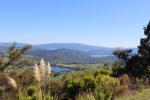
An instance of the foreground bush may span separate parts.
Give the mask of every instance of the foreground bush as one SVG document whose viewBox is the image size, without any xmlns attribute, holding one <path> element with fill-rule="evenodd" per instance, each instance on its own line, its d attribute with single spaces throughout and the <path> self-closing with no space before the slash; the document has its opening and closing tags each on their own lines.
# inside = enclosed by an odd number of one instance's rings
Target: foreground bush
<svg viewBox="0 0 150 100">
<path fill-rule="evenodd" d="M 83 92 L 83 93 L 87 93 L 90 92 L 94 94 L 95 99 L 100 100 L 109 100 L 113 98 L 113 95 L 117 93 L 118 91 L 119 93 L 120 86 L 120 82 L 118 78 L 114 78 L 112 77 L 107 73 L 101 73 L 101 72 L 100 70 L 98 74 L 98 71 L 96 71 L 92 73 L 88 73 L 81 76 L 83 77 L 75 78 L 70 78 L 66 80 L 66 86 L 65 88 L 67 92 L 67 97 L 71 98 L 75 98 L 77 95 L 79 98 L 79 94 Z"/>
<path fill-rule="evenodd" d="M 83 94 L 79 94 L 76 98 L 76 100 L 96 100 L 93 94 L 91 93 L 81 93 Z"/>
</svg>

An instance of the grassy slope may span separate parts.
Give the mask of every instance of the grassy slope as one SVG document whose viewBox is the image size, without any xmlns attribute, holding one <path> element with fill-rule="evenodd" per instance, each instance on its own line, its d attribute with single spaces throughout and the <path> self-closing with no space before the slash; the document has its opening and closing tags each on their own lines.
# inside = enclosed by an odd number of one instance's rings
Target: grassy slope
<svg viewBox="0 0 150 100">
<path fill-rule="evenodd" d="M 142 92 L 138 92 L 131 96 L 130 95 L 122 96 L 119 97 L 114 100 L 150 100 L 150 88 L 146 88 L 148 89 L 143 89 Z"/>
</svg>

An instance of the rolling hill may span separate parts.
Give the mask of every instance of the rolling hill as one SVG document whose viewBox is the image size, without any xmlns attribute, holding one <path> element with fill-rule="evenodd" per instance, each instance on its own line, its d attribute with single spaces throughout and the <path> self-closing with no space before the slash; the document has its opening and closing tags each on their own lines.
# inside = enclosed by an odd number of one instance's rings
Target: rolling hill
<svg viewBox="0 0 150 100">
<path fill-rule="evenodd" d="M 65 49 L 69 49 L 81 51 L 87 52 L 88 54 L 92 56 L 93 55 L 97 55 L 101 56 L 106 55 L 110 55 L 108 56 L 112 55 L 112 50 L 113 52 L 114 48 L 101 47 L 88 45 L 76 43 L 54 43 L 52 44 L 47 44 L 35 45 L 34 47 L 45 49 L 50 50 Z"/>
<path fill-rule="evenodd" d="M 116 49 L 114 48 L 110 48 L 94 46 L 87 45 L 75 43 L 52 43 L 54 44 L 49 44 L 33 45 L 32 49 L 31 49 L 25 54 L 34 58 L 35 59 L 40 59 L 42 57 L 47 60 L 53 61 L 53 62 L 70 63 L 99 63 L 107 61 L 112 61 L 116 58 L 113 56 L 112 57 L 112 52 Z M 0 53 L 2 53 L 6 51 L 8 47 L 12 45 L 12 43 L 0 43 Z M 19 49 L 21 47 L 27 44 L 22 43 L 18 43 L 16 44 Z M 136 51 L 136 49 L 133 50 Z"/>
<path fill-rule="evenodd" d="M 33 45 L 33 48 L 39 49 L 50 50 L 65 49 L 70 49 L 74 50 L 87 52 L 87 54 L 91 55 L 89 56 L 100 57 L 107 56 L 111 56 L 113 51 L 116 49 L 114 48 L 101 47 L 88 45 L 77 43 L 53 43 L 51 44 L 45 44 L 37 45 Z M 8 47 L 12 45 L 12 43 L 0 43 L 0 46 L 3 46 Z M 25 45 L 24 43 L 16 43 L 17 45 L 17 47 L 21 47 Z"/>
</svg>

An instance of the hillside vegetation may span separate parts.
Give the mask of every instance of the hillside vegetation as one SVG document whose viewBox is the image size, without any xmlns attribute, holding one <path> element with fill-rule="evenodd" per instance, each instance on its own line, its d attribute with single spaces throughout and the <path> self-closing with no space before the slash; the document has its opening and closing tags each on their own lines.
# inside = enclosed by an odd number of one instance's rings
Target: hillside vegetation
<svg viewBox="0 0 150 100">
<path fill-rule="evenodd" d="M 71 49 L 64 49 L 50 50 L 35 48 L 31 48 L 31 49 L 27 51 L 24 55 L 29 58 L 34 58 L 36 60 L 40 60 L 41 58 L 45 58 L 44 59 L 49 61 L 54 64 L 61 63 L 70 63 L 68 64 L 73 63 L 79 64 L 78 63 L 84 64 L 82 63 L 87 64 L 91 64 L 89 63 L 96 64 L 106 62 L 111 62 L 115 60 L 115 57 L 113 56 L 97 57 L 93 57 L 89 55 L 90 54 L 84 51 L 79 51 Z M 4 45 L 3 43 L 3 46 L 0 46 L 0 53 L 2 54 L 6 52 L 8 48 L 6 44 Z M 21 44 L 20 47 L 18 44 L 17 48 L 21 48 Z"/>
<path fill-rule="evenodd" d="M 57 74 L 53 73 L 51 67 L 51 63 L 46 61 L 42 58 L 41 60 L 35 61 L 28 58 L 28 59 L 24 57 L 27 52 L 32 46 L 28 45 L 18 48 L 15 43 L 11 46 L 10 46 L 8 50 L 2 53 L 0 60 L 0 99 L 3 100 L 127 100 L 150 100 L 149 94 L 150 90 L 150 22 L 144 29 L 144 33 L 145 37 L 141 39 L 140 44 L 138 47 L 138 53 L 133 54 L 131 49 L 117 49 L 112 53 L 118 58 L 113 62 L 108 62 L 101 65 L 91 64 L 91 67 L 95 65 L 95 68 L 90 68 L 89 65 L 79 64 L 77 65 L 84 68 L 81 70 L 64 73 L 65 72 Z M 83 53 L 76 51 L 74 52 L 68 51 L 67 55 L 65 50 L 61 50 L 61 53 L 52 50 L 52 54 L 59 55 L 64 59 L 65 59 L 71 55 L 77 56 L 72 60 L 76 61 L 76 59 L 83 60 L 78 56 L 78 54 L 82 55 L 85 59 L 89 57 Z M 50 54 L 46 52 L 40 55 L 42 56 L 46 53 L 45 57 Z M 85 65 L 89 67 L 84 69 Z M 67 56 L 61 55 L 66 54 Z"/>
<path fill-rule="evenodd" d="M 150 88 L 146 89 L 141 90 L 143 91 L 139 91 L 132 95 L 128 95 L 122 96 L 115 98 L 115 100 L 150 100 Z"/>
</svg>

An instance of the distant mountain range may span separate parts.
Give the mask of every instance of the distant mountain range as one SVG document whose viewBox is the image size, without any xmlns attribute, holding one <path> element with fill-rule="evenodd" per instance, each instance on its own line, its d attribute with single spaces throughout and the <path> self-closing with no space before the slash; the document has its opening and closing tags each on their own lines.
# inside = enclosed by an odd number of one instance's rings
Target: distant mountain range
<svg viewBox="0 0 150 100">
<path fill-rule="evenodd" d="M 55 43 L 51 44 L 46 44 L 36 45 L 32 45 L 32 49 L 30 50 L 25 54 L 30 55 L 37 59 L 42 57 L 46 59 L 47 60 L 49 60 L 57 62 L 66 63 L 98 63 L 108 61 L 112 61 L 116 58 L 112 55 L 112 52 L 117 48 L 112 48 L 102 47 L 87 45 L 76 43 Z M 6 49 L 7 48 L 13 44 L 14 43 L 0 43 L 0 52 L 4 52 Z M 22 47 L 27 44 L 21 43 L 16 43 L 16 45 L 18 48 Z M 135 52 L 137 51 L 135 50 L 137 49 L 133 48 Z"/>
<path fill-rule="evenodd" d="M 101 55 L 99 56 L 106 55 L 112 55 L 112 51 L 116 49 L 114 48 L 101 47 L 95 46 L 87 45 L 76 43 L 54 43 L 50 44 L 46 44 L 34 45 L 31 47 L 35 48 L 47 50 L 51 50 L 64 49 L 70 49 L 79 51 L 83 51 L 89 53 L 91 55 Z M 7 47 L 11 46 L 13 43 L 0 43 L 0 46 Z M 22 47 L 27 44 L 21 43 L 16 43 L 17 47 Z"/>
<path fill-rule="evenodd" d="M 100 47 L 96 46 L 87 45 L 76 43 L 55 43 L 51 44 L 45 44 L 32 46 L 34 47 L 44 49 L 50 50 L 65 49 L 69 49 L 81 51 L 87 52 L 89 55 L 96 55 L 99 56 L 97 55 L 101 56 L 106 55 L 110 55 L 108 56 L 112 55 L 112 50 L 113 52 L 115 48 Z"/>
</svg>

